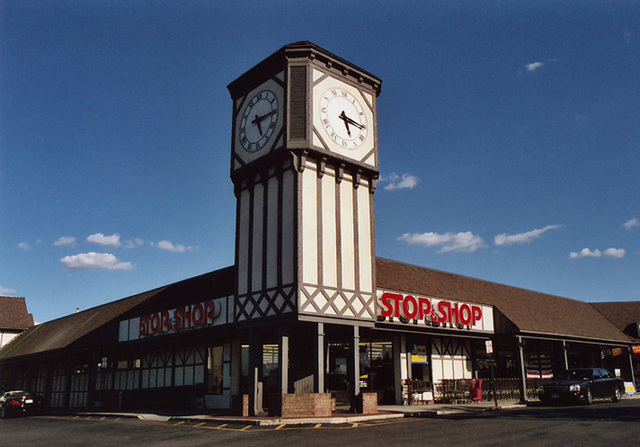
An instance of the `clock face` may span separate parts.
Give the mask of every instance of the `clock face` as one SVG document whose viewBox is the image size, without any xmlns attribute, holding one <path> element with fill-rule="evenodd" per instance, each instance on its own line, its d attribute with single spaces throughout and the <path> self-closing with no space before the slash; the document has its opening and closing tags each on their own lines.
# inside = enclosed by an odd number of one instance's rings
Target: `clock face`
<svg viewBox="0 0 640 447">
<path fill-rule="evenodd" d="M 262 149 L 273 135 L 277 123 L 279 112 L 277 96 L 270 90 L 262 90 L 251 98 L 245 107 L 241 118 L 239 130 L 239 140 L 244 150 L 250 153 L 255 153 Z"/>
<path fill-rule="evenodd" d="M 320 118 L 324 129 L 329 137 L 335 142 L 345 148 L 350 149 L 356 149 L 364 142 L 367 136 L 367 122 L 365 113 L 363 108 L 354 95 L 342 88 L 337 87 L 328 89 L 323 95 L 320 100 Z"/>
</svg>

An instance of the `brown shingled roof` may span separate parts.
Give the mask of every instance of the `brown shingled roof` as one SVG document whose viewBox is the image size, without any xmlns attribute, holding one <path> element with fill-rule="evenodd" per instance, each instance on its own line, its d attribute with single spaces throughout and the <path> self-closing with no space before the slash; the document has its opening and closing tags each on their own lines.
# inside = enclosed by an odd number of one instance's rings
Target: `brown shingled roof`
<svg viewBox="0 0 640 447">
<path fill-rule="evenodd" d="M 5 329 L 10 329 L 25 330 L 34 325 L 33 316 L 28 313 L 25 298 L 19 297 L 12 297 L 0 296 L 0 330 Z"/>
<path fill-rule="evenodd" d="M 115 320 L 125 313 L 139 306 L 148 305 L 157 299 L 161 299 L 169 295 L 173 297 L 187 296 L 195 296 L 203 291 L 216 292 L 221 296 L 233 294 L 234 284 L 234 267 L 224 269 L 212 272 L 113 302 L 41 324 L 34 327 L 18 336 L 0 350 L 0 359 L 4 359 L 56 350 L 65 348 L 106 324 Z"/>
<path fill-rule="evenodd" d="M 602 314 L 621 331 L 624 331 L 631 324 L 636 323 L 640 323 L 640 302 L 604 302 L 600 303 L 591 303 L 592 306 Z"/>
<path fill-rule="evenodd" d="M 612 341 L 628 343 L 630 339 L 588 303 L 490 282 L 380 258 L 376 260 L 376 285 L 378 289 L 386 289 L 423 295 L 432 297 L 471 302 L 495 306 L 507 318 L 516 325 L 521 333 L 534 333 L 585 338 L 606 341 Z"/>
</svg>

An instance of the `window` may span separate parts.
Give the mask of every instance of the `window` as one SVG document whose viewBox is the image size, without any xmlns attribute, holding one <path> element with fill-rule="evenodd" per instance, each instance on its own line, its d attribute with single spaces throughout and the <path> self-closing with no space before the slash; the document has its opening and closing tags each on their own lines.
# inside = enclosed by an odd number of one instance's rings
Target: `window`
<svg viewBox="0 0 640 447">
<path fill-rule="evenodd" d="M 175 367 L 174 386 L 186 386 L 203 385 L 205 381 L 205 370 L 206 348 L 201 346 L 196 346 L 192 347 L 187 347 L 177 350 L 175 360 Z"/>
</svg>

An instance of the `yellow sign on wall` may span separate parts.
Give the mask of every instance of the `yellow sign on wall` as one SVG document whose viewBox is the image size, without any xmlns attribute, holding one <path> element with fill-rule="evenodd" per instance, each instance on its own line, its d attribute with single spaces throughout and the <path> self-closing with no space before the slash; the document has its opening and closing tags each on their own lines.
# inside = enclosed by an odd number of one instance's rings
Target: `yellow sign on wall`
<svg viewBox="0 0 640 447">
<path fill-rule="evenodd" d="M 428 364 L 427 352 L 426 345 L 416 345 L 414 344 L 412 349 L 411 362 L 415 364 Z"/>
</svg>

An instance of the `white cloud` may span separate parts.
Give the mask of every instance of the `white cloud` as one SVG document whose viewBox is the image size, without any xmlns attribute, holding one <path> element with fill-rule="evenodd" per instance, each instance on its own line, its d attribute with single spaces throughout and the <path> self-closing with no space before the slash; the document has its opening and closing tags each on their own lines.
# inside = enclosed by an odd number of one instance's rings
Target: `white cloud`
<svg viewBox="0 0 640 447">
<path fill-rule="evenodd" d="M 89 236 L 85 239 L 89 242 L 105 246 L 121 247 L 120 234 L 114 234 L 110 236 L 106 236 L 101 233 L 97 233 Z"/>
<path fill-rule="evenodd" d="M 387 181 L 390 183 L 383 189 L 387 190 L 392 191 L 400 189 L 412 189 L 418 185 L 419 179 L 411 174 L 402 174 L 402 176 L 393 173 L 387 178 L 380 179 L 383 181 Z"/>
<path fill-rule="evenodd" d="M 31 250 L 31 248 L 29 244 L 25 242 L 21 242 L 17 244 L 17 246 L 20 250 L 27 251 Z"/>
<path fill-rule="evenodd" d="M 76 238 L 75 237 L 71 237 L 61 236 L 52 244 L 55 246 L 63 246 L 72 244 L 76 242 Z"/>
<path fill-rule="evenodd" d="M 64 257 L 60 260 L 64 267 L 71 270 L 131 270 L 135 268 L 133 264 L 129 262 L 121 262 L 114 254 L 104 253 L 88 252 Z"/>
<path fill-rule="evenodd" d="M 626 253 L 625 249 L 609 248 L 604 251 L 604 255 L 610 257 L 621 258 L 625 257 Z"/>
<path fill-rule="evenodd" d="M 426 247 L 441 246 L 440 253 L 456 251 L 461 252 L 474 252 L 478 249 L 485 246 L 481 237 L 474 235 L 470 232 L 461 232 L 456 234 L 452 233 L 441 234 L 430 232 L 420 234 L 416 233 L 412 234 L 404 234 L 397 239 L 403 241 L 410 245 L 422 245 Z"/>
<path fill-rule="evenodd" d="M 167 240 L 162 240 L 156 244 L 152 243 L 150 244 L 163 250 L 180 253 L 183 253 L 187 251 L 192 252 L 195 248 L 191 246 L 186 246 L 182 244 L 175 244 L 175 245 L 171 242 Z"/>
<path fill-rule="evenodd" d="M 550 230 L 557 229 L 561 227 L 560 225 L 550 225 L 540 229 L 536 229 L 523 233 L 511 235 L 504 234 L 496 235 L 494 238 L 494 243 L 499 246 L 502 245 L 520 244 L 524 244 L 532 242 L 532 240 L 536 239 L 540 237 L 546 232 Z"/>
<path fill-rule="evenodd" d="M 0 287 L 0 295 L 15 295 L 17 290 L 5 288 L 1 286 Z"/>
<path fill-rule="evenodd" d="M 570 252 L 570 258 L 575 259 L 589 257 L 597 257 L 595 258 L 603 257 L 607 257 L 624 258 L 627 252 L 623 249 L 609 248 L 603 251 L 596 249 L 592 251 L 592 250 L 588 248 L 584 248 L 579 252 Z"/>
<path fill-rule="evenodd" d="M 133 249 L 143 245 L 144 241 L 143 240 L 139 238 L 135 238 L 135 239 L 127 241 L 125 244 L 125 248 L 129 249 Z"/>
<path fill-rule="evenodd" d="M 534 62 L 525 65 L 526 70 L 530 72 L 533 72 L 540 68 L 542 68 L 545 64 L 542 62 Z"/>
<path fill-rule="evenodd" d="M 633 218 L 623 224 L 623 227 L 627 229 L 628 230 L 632 229 L 632 228 L 640 226 L 640 222 L 637 218 Z"/>
</svg>

